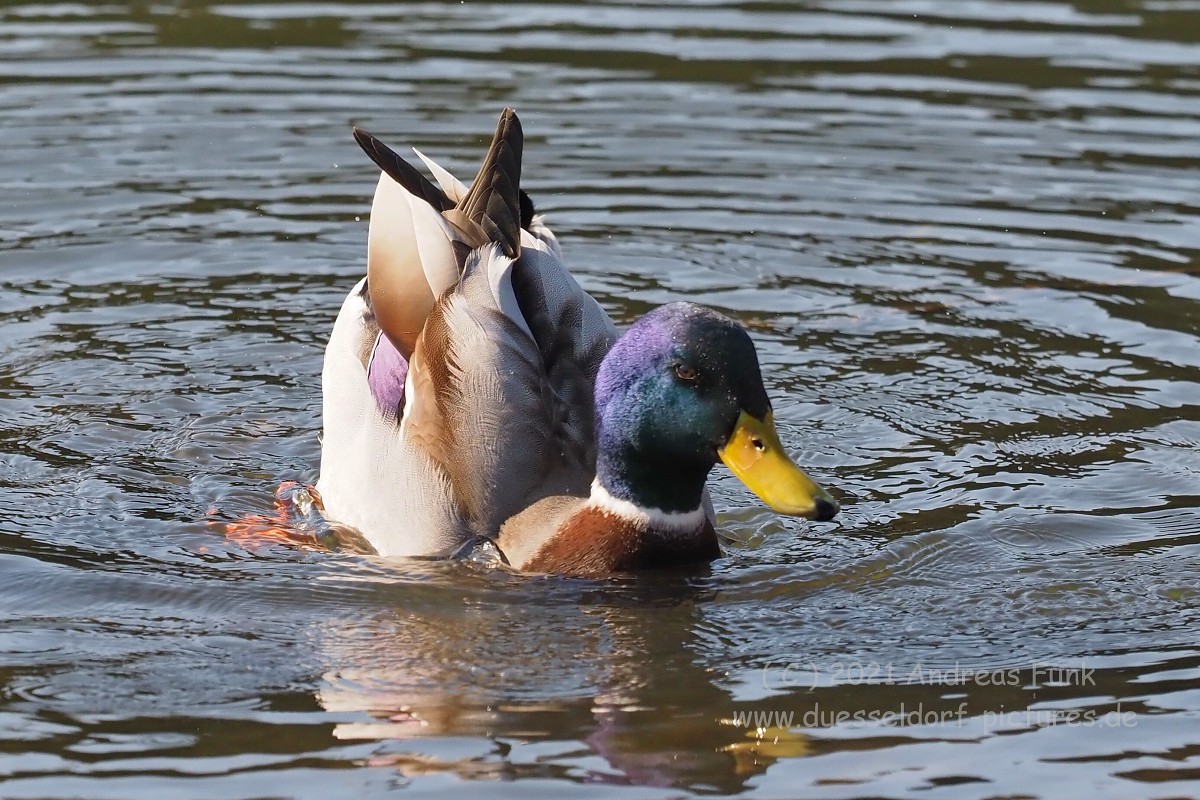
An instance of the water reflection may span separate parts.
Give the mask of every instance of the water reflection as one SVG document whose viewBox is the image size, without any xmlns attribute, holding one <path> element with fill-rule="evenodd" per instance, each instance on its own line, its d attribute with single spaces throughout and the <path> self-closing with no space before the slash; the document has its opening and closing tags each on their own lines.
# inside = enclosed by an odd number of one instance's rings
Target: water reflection
<svg viewBox="0 0 1200 800">
<path fill-rule="evenodd" d="M 333 734 L 341 740 L 385 740 L 395 744 L 371 763 L 392 763 L 408 776 L 446 770 L 473 779 L 502 779 L 537 773 L 522 751 L 539 741 L 558 741 L 558 753 L 579 765 L 558 775 L 578 781 L 666 787 L 709 787 L 733 793 L 780 757 L 805 754 L 808 738 L 785 728 L 762 733 L 725 717 L 732 701 L 723 676 L 701 666 L 695 655 L 695 631 L 700 619 L 698 604 L 712 598 L 711 588 L 686 579 L 631 582 L 622 588 L 547 578 L 521 588 L 526 597 L 548 593 L 554 602 L 533 601 L 530 606 L 467 603 L 467 608 L 383 612 L 371 619 L 320 632 L 321 653 L 337 668 L 327 674 L 317 698 L 329 712 L 366 712 L 366 720 L 338 724 Z M 403 743 L 454 737 L 492 741 L 488 754 L 444 760 Z"/>
<path fill-rule="evenodd" d="M 1148 654 L 1124 652 L 1028 661 L 1021 656 L 997 661 L 994 655 L 880 663 L 854 656 L 785 655 L 756 669 L 727 674 L 704 666 L 718 632 L 702 611 L 718 597 L 708 579 L 617 587 L 551 579 L 512 578 L 507 603 L 466 601 L 461 608 L 395 610 L 321 630 L 319 650 L 336 668 L 326 674 L 317 697 L 324 710 L 352 718 L 332 730 L 338 740 L 377 742 L 368 763 L 397 770 L 408 778 L 444 773 L 484 782 L 537 776 L 567 781 L 736 793 L 754 786 L 780 760 L 817 759 L 808 769 L 838 785 L 887 785 L 895 779 L 914 789 L 964 781 L 1001 784 L 1007 780 L 1010 751 L 1023 752 L 1025 736 L 1066 755 L 1082 731 L 1097 742 L 1096 758 L 1125 766 L 1134 756 L 1127 750 L 1100 755 L 1135 732 L 1144 754 L 1161 754 L 1174 738 L 1173 725 L 1161 717 L 1163 706 L 1200 714 L 1191 690 L 1200 665 L 1195 649 Z M 994 763 L 962 751 L 974 745 L 993 755 Z M 1073 588 L 1046 586 L 1041 603 Z M 1175 780 L 1176 770 L 1162 761 L 1161 780 Z M 870 753 L 867 759 L 828 758 L 837 753 Z"/>
</svg>

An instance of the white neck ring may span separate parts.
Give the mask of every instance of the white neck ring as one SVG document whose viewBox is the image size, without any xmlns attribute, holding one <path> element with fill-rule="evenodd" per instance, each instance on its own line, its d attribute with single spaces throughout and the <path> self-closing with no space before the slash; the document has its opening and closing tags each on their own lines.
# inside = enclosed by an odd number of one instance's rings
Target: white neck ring
<svg viewBox="0 0 1200 800">
<path fill-rule="evenodd" d="M 590 503 L 613 515 L 645 525 L 648 529 L 684 532 L 696 531 L 702 527 L 706 519 L 705 511 L 702 506 L 688 512 L 670 512 L 655 508 L 641 506 L 629 501 L 615 497 L 604 488 L 596 478 L 591 485 Z"/>
</svg>

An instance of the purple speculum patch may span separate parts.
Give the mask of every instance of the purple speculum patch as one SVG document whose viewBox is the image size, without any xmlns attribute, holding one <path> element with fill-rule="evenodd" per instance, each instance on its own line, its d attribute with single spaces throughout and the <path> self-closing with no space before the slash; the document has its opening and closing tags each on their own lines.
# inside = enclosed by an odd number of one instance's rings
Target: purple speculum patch
<svg viewBox="0 0 1200 800">
<path fill-rule="evenodd" d="M 381 334 L 377 339 L 368 366 L 368 385 L 378 407 L 384 415 L 400 417 L 404 401 L 405 382 L 409 366 L 407 361 L 399 352 L 386 336 Z"/>
</svg>

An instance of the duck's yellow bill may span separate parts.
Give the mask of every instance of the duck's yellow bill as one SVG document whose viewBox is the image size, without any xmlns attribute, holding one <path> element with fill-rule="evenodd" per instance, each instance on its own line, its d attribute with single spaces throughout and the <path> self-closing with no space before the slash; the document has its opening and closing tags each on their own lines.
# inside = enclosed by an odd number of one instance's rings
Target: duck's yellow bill
<svg viewBox="0 0 1200 800">
<path fill-rule="evenodd" d="M 771 412 L 762 421 L 743 411 L 726 445 L 717 451 L 722 461 L 746 486 L 775 511 L 783 514 L 803 516 L 811 519 L 824 520 L 832 519 L 839 510 L 838 504 L 828 492 L 815 482 L 792 461 L 780 443 Z"/>
</svg>

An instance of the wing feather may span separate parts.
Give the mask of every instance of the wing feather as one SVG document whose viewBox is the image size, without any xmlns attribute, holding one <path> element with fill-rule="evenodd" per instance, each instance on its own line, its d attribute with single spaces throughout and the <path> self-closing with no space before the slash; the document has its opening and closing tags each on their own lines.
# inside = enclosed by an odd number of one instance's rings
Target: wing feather
<svg viewBox="0 0 1200 800">
<path fill-rule="evenodd" d="M 467 194 L 454 209 L 444 212 L 447 219 L 464 234 L 464 241 L 472 249 L 494 242 L 501 245 L 504 254 L 513 259 L 519 255 L 521 239 L 521 213 L 519 191 L 523 145 L 523 134 L 519 120 L 512 108 L 506 108 L 500 117 L 494 137 L 480 169 Z"/>
<path fill-rule="evenodd" d="M 429 181 L 422 174 L 379 139 L 365 130 L 356 127 L 351 131 L 357 143 L 379 168 L 412 195 L 422 200 L 439 212 L 448 210 L 455 207 L 457 201 L 450 199 L 443 190 Z"/>
</svg>

